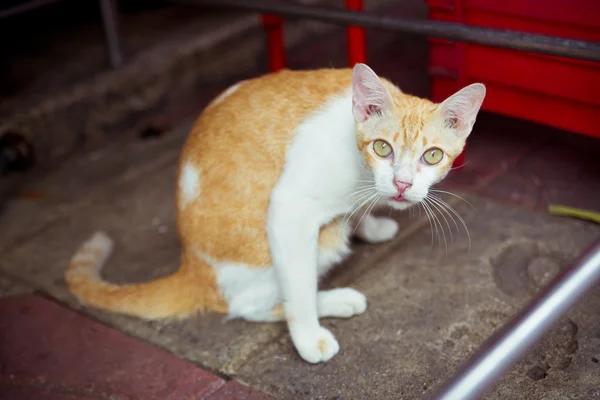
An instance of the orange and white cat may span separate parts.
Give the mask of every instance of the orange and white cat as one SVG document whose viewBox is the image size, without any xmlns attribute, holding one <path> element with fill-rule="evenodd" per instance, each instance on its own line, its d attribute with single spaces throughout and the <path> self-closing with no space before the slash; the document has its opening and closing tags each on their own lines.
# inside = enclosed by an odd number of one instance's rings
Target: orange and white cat
<svg viewBox="0 0 600 400">
<path fill-rule="evenodd" d="M 350 287 L 317 291 L 318 278 L 350 253 L 349 240 L 352 233 L 367 242 L 380 242 L 392 239 L 400 227 L 394 219 L 372 216 L 368 211 L 375 207 L 408 208 L 424 200 L 431 186 L 444 178 L 450 169 L 454 158 L 460 154 L 471 131 L 485 95 L 485 88 L 481 83 L 467 86 L 440 104 L 405 94 L 387 80 L 381 79 L 366 65 L 358 64 L 352 69 L 327 69 L 308 71 L 283 71 L 241 82 L 228 89 L 211 103 L 197 120 L 186 142 L 180 159 L 177 194 L 177 216 L 182 252 L 180 269 L 173 275 L 143 284 L 115 285 L 101 279 L 100 271 L 112 248 L 112 240 L 102 232 L 95 233 L 75 254 L 66 273 L 66 281 L 70 290 L 83 304 L 148 319 L 189 316 L 200 311 L 210 310 L 253 321 L 286 321 L 294 344 L 301 357 L 311 363 L 327 361 L 340 350 L 333 334 L 318 323 L 321 316 L 346 318 L 365 312 L 367 305 L 366 296 Z"/>
</svg>

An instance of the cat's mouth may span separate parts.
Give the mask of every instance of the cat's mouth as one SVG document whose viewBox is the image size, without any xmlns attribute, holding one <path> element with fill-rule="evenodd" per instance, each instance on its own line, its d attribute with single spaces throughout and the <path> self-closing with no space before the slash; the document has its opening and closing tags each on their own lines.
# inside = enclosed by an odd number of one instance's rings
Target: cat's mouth
<svg viewBox="0 0 600 400">
<path fill-rule="evenodd" d="M 399 195 L 392 197 L 392 201 L 393 200 L 397 202 L 405 203 L 410 202 L 402 195 Z"/>
</svg>

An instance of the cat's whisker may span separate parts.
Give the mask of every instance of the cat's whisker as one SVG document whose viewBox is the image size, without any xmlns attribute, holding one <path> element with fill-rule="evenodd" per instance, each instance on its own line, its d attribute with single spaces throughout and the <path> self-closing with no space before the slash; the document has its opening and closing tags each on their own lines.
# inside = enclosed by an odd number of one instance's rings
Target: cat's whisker
<svg viewBox="0 0 600 400">
<path fill-rule="evenodd" d="M 448 220 L 448 219 L 452 221 L 456 229 L 456 232 L 459 233 L 458 224 L 454 219 L 452 214 L 448 212 L 444 204 L 440 202 L 437 198 L 428 195 L 427 197 L 431 204 L 435 206 L 440 212 L 440 214 L 445 221 L 450 233 L 451 239 L 451 243 L 453 243 L 453 231 Z"/>
<path fill-rule="evenodd" d="M 476 207 L 474 206 L 468 201 L 462 197 L 454 193 L 447 191 L 436 189 L 430 188 L 430 192 L 447 194 L 457 198 L 465 202 L 466 203 L 475 210 L 476 210 Z"/>
<path fill-rule="evenodd" d="M 448 228 L 450 239 L 450 245 L 454 244 L 454 241 L 452 229 L 448 220 L 448 219 L 445 214 L 451 215 L 445 209 L 435 202 L 432 198 L 428 197 L 427 200 L 432 207 L 437 210 L 439 215 L 441 216 L 445 223 Z M 446 246 L 446 256 L 447 254 L 447 244 Z M 450 217 L 450 219 L 454 220 Z"/>
<path fill-rule="evenodd" d="M 361 184 L 361 186 L 357 186 L 356 189 L 370 187 L 374 187 L 376 186 L 372 183 L 368 183 L 370 184 Z"/>
<path fill-rule="evenodd" d="M 376 196 L 367 207 L 365 211 L 363 213 L 357 224 L 355 226 L 353 231 L 353 235 L 354 233 L 362 221 L 365 216 L 365 215 L 369 215 L 372 210 L 381 197 L 381 195 L 376 195 Z"/>
<path fill-rule="evenodd" d="M 375 182 L 369 181 L 365 181 L 363 182 L 355 182 L 354 181 L 355 189 L 365 188 L 370 187 L 375 188 Z"/>
<path fill-rule="evenodd" d="M 440 233 L 441 228 L 439 222 L 438 224 L 439 221 L 434 212 L 434 211 L 430 205 L 426 202 L 429 211 L 432 218 L 432 222 L 434 223 L 435 233 L 436 231 L 436 237 L 438 245 L 438 249 L 441 247 L 442 243 L 442 236 Z"/>
<path fill-rule="evenodd" d="M 359 220 L 355 225 L 353 231 L 353 235 L 362 221 L 365 215 L 367 215 L 372 204 L 377 201 L 377 197 L 374 197 L 367 206 L 363 208 L 364 210 Z"/>
<path fill-rule="evenodd" d="M 421 208 L 417 206 L 412 206 L 408 208 L 409 213 L 409 217 L 412 219 L 416 218 L 420 218 L 422 214 L 421 213 Z M 417 213 L 418 211 L 418 215 Z"/>
<path fill-rule="evenodd" d="M 371 183 L 375 183 L 375 180 L 352 180 L 355 182 L 364 182 Z"/>
<path fill-rule="evenodd" d="M 431 217 L 426 204 L 422 201 L 417 204 L 420 204 L 423 208 L 428 219 L 429 224 L 430 228 L 431 236 L 430 253 L 433 249 L 434 239 L 434 226 L 432 223 Z"/>
<path fill-rule="evenodd" d="M 419 212 L 419 215 L 417 215 L 417 218 L 421 218 L 421 215 L 423 215 L 420 207 L 412 207 L 410 208 L 416 210 L 413 212 Z"/>
<path fill-rule="evenodd" d="M 435 211 L 439 210 L 438 209 L 433 203 L 431 203 L 430 199 L 426 197 L 424 201 L 429 204 L 430 208 L 432 211 L 432 215 L 437 222 L 440 228 L 442 235 L 444 243 L 446 255 L 448 251 L 448 247 L 447 240 L 444 227 L 441 222 Z"/>
<path fill-rule="evenodd" d="M 428 205 L 423 201 L 419 204 L 421 204 L 427 216 L 428 220 L 430 224 L 431 238 L 431 243 L 430 250 L 433 250 L 433 247 L 435 239 L 435 234 L 437 234 L 437 227 L 434 223 L 433 219 L 432 219 L 430 210 Z"/>
<path fill-rule="evenodd" d="M 410 207 L 408 208 L 409 216 L 409 220 L 412 220 L 413 218 L 413 212 L 412 207 Z"/>
<path fill-rule="evenodd" d="M 353 209 L 351 213 L 346 215 L 342 223 L 342 230 L 345 230 L 349 223 L 351 223 L 352 219 L 357 212 L 361 209 L 370 201 L 375 197 L 378 195 L 374 193 L 373 193 L 365 200 L 359 205 Z M 353 232 L 355 231 L 356 227 L 356 225 L 354 225 Z"/>
<path fill-rule="evenodd" d="M 455 226 L 457 233 L 460 234 L 460 229 L 453 215 L 447 210 L 448 204 L 444 201 L 438 197 L 431 194 L 427 196 L 429 200 L 437 205 L 440 209 L 443 212 L 452 220 Z M 449 229 L 451 233 L 452 231 L 449 225 Z"/>
<path fill-rule="evenodd" d="M 470 233 L 467 227 L 466 223 L 461 215 L 450 205 L 446 202 L 440 198 L 438 196 L 438 201 L 439 201 L 451 212 L 458 218 L 465 230 L 467 234 L 468 240 L 468 248 L 470 251 L 471 245 L 471 240 Z"/>
<path fill-rule="evenodd" d="M 352 205 L 350 206 L 350 210 L 347 212 L 342 223 L 342 230 L 345 230 L 345 228 L 348 223 L 352 218 L 357 211 L 359 210 L 372 199 L 377 195 L 376 191 L 375 193 L 368 193 L 352 204 L 355 204 L 360 201 L 366 197 L 368 198 L 365 200 L 355 208 L 352 210 Z M 350 212 L 351 209 L 352 211 L 349 216 L 348 213 L 349 212 Z"/>
<path fill-rule="evenodd" d="M 352 197 L 370 190 L 375 190 L 375 187 L 373 186 L 368 186 L 370 187 L 366 187 L 360 188 L 346 196 L 345 199 Z"/>
<path fill-rule="evenodd" d="M 445 209 L 435 202 L 433 198 L 427 195 L 426 200 L 430 205 L 431 205 L 433 209 L 437 211 L 438 216 L 442 218 L 444 221 L 449 231 L 450 239 L 450 243 L 452 244 L 454 243 L 453 238 L 453 234 L 452 229 L 447 217 L 448 213 Z"/>
<path fill-rule="evenodd" d="M 358 197 L 358 198 L 354 200 L 352 204 L 349 206 L 349 210 L 352 210 L 353 206 L 363 200 L 367 197 L 377 192 L 376 191 L 373 187 L 372 190 L 366 190 L 360 193 L 354 193 L 353 195 L 359 196 Z M 347 196 L 350 197 L 351 195 Z"/>
<path fill-rule="evenodd" d="M 465 167 L 469 162 L 469 160 L 466 161 L 462 164 L 456 167 L 451 168 L 450 170 L 453 171 L 451 170 L 455 170 Z"/>
<path fill-rule="evenodd" d="M 379 195 L 378 195 L 377 199 L 373 202 L 373 207 L 372 205 L 370 212 L 369 210 L 369 215 L 372 212 L 377 205 L 377 204 L 381 198 L 383 196 Z M 390 215 L 391 217 L 391 212 Z"/>
<path fill-rule="evenodd" d="M 437 240 L 438 246 L 441 246 L 442 241 L 441 238 L 440 230 L 441 228 L 438 223 L 438 220 L 431 206 L 426 202 L 423 204 L 426 204 L 430 214 L 433 222 Z"/>
</svg>

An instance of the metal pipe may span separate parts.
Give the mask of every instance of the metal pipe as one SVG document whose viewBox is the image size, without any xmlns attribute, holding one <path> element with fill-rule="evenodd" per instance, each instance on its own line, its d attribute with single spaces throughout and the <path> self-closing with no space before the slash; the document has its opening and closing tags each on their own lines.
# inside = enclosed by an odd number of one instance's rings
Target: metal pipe
<svg viewBox="0 0 600 400">
<path fill-rule="evenodd" d="M 0 11 L 0 19 L 2 19 L 15 16 L 26 12 L 35 10 L 45 6 L 60 2 L 61 0 L 34 0 L 26 2 L 10 7 L 9 7 Z"/>
<path fill-rule="evenodd" d="M 455 23 L 427 20 L 409 20 L 378 15 L 372 13 L 351 11 L 340 9 L 329 9 L 304 5 L 264 0 L 177 0 L 178 3 L 226 8 L 255 12 L 277 14 L 288 17 L 311 19 L 343 25 L 351 25 L 393 31 L 397 31 L 477 44 L 546 54 L 584 60 L 600 62 L 600 43 L 580 40 L 514 31 L 477 27 Z"/>
<path fill-rule="evenodd" d="M 585 251 L 572 266 L 565 270 L 557 277 L 508 323 L 482 345 L 474 356 L 469 359 L 451 380 L 435 393 L 432 399 L 439 400 L 467 400 L 481 398 L 485 391 L 521 358 L 546 332 L 552 328 L 587 291 L 600 282 L 600 239 Z"/>
<path fill-rule="evenodd" d="M 120 67 L 124 64 L 124 59 L 122 45 L 122 39 L 121 35 L 117 5 L 114 0 L 100 0 L 105 37 L 108 54 L 111 65 L 114 69 Z"/>
</svg>

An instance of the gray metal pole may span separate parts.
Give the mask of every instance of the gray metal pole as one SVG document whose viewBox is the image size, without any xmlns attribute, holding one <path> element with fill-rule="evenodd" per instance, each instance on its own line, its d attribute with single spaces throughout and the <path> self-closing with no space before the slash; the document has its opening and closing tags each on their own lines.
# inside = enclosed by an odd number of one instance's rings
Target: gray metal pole
<svg viewBox="0 0 600 400">
<path fill-rule="evenodd" d="M 11 7 L 5 8 L 0 11 L 0 19 L 8 18 L 11 17 L 49 5 L 59 2 L 63 0 L 33 0 L 26 2 L 22 2 L 18 4 Z"/>
<path fill-rule="evenodd" d="M 531 301 L 524 309 L 499 331 L 485 342 L 473 357 L 469 359 L 453 378 L 436 392 L 432 399 L 439 400 L 468 400 L 481 398 L 485 391 L 509 369 L 557 322 L 564 316 L 567 312 L 587 291 L 600 282 L 600 239 L 586 251 L 575 263 L 556 278 Z"/>
<path fill-rule="evenodd" d="M 124 58 L 122 46 L 122 41 L 118 11 L 118 7 L 115 0 L 100 0 L 100 4 L 101 8 L 104 27 L 105 37 L 110 63 L 113 68 L 121 67 L 124 63 Z"/>
<path fill-rule="evenodd" d="M 518 31 L 503 30 L 471 26 L 455 23 L 427 20 L 409 20 L 384 16 L 366 12 L 351 11 L 340 9 L 330 9 L 286 2 L 279 2 L 264 0 L 176 0 L 173 2 L 201 6 L 207 6 L 264 13 L 271 13 L 288 17 L 312 19 L 331 23 L 356 26 L 409 33 L 497 47 L 534 52 L 557 56 L 600 62 L 600 43 L 566 38 L 527 33 Z"/>
</svg>

